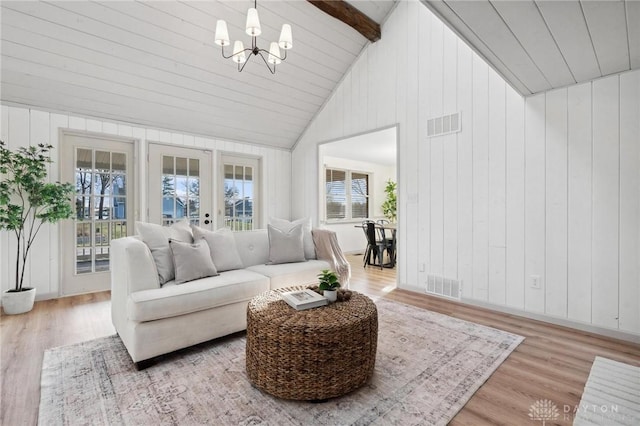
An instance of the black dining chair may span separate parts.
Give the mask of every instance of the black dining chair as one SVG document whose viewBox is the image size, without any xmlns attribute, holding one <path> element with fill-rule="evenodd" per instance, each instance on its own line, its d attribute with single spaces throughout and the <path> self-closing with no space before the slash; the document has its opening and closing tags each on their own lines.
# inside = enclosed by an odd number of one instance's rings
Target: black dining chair
<svg viewBox="0 0 640 426">
<path fill-rule="evenodd" d="M 389 267 L 394 267 L 396 262 L 396 241 L 395 236 L 397 231 L 394 229 L 385 228 L 385 225 L 389 225 L 390 221 L 386 219 L 380 219 L 375 222 L 380 226 L 376 227 L 379 232 L 380 236 L 380 241 L 383 241 L 385 244 L 385 249 L 388 255 L 389 259 Z"/>
<path fill-rule="evenodd" d="M 383 266 L 384 252 L 387 246 L 384 240 L 379 239 L 376 234 L 376 222 L 369 220 L 362 221 L 362 227 L 367 240 L 367 246 L 364 257 L 364 268 L 368 265 L 379 266 L 382 270 Z M 370 261 L 373 255 L 373 263 Z"/>
</svg>

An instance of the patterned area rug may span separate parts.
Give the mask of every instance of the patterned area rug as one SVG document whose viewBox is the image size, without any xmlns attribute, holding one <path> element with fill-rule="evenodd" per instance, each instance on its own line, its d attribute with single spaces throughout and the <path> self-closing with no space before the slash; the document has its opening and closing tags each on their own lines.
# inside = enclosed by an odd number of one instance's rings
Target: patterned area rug
<svg viewBox="0 0 640 426">
<path fill-rule="evenodd" d="M 209 342 L 161 357 L 158 363 L 140 372 L 136 371 L 126 350 L 117 335 L 49 350 L 45 354 L 43 364 L 39 425 L 58 425 L 314 425 L 424 424 L 445 425 L 459 411 L 475 392 L 518 345 L 523 337 L 395 302 L 378 299 L 379 323 L 378 351 L 374 375 L 369 384 L 347 395 L 321 403 L 300 402 L 277 399 L 251 386 L 245 374 L 245 337 L 241 334 Z"/>
</svg>

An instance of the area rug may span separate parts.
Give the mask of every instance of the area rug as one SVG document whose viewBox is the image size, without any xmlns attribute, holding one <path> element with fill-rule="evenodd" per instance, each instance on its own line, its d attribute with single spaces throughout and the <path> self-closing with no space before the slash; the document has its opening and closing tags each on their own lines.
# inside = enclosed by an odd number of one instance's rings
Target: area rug
<svg viewBox="0 0 640 426">
<path fill-rule="evenodd" d="M 209 342 L 161 357 L 156 364 L 142 371 L 136 371 L 126 350 L 117 335 L 46 351 L 43 363 L 39 417 L 40 425 L 309 425 L 429 424 L 444 425 L 460 410 L 473 394 L 520 343 L 523 337 L 388 300 L 378 300 L 379 334 L 375 372 L 369 384 L 345 396 L 320 403 L 289 401 L 275 398 L 251 386 L 245 372 L 245 338 L 243 334 Z"/>
<path fill-rule="evenodd" d="M 605 426 L 630 425 L 640 425 L 640 367 L 638 367 L 601 357 L 596 357 L 591 369 L 574 421 L 574 426 L 600 425 Z"/>
</svg>

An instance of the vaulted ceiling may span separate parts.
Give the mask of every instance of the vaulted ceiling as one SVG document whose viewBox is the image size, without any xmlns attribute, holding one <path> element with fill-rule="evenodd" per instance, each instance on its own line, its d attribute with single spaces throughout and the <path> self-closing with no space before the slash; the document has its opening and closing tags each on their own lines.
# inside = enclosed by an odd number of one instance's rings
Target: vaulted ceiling
<svg viewBox="0 0 640 426">
<path fill-rule="evenodd" d="M 260 47 L 268 48 L 268 42 L 278 38 L 281 25 L 287 22 L 293 26 L 294 47 L 273 76 L 259 58 L 253 57 L 241 74 L 234 63 L 221 57 L 220 48 L 213 43 L 216 19 L 227 20 L 231 40 L 251 41 L 244 31 L 246 10 L 254 4 L 249 0 L 193 1 L 0 1 L 1 25 L 1 77 L 0 98 L 1 102 L 139 124 L 146 126 L 290 149 L 369 41 L 354 29 L 304 0 L 259 1 L 258 6 L 263 32 L 259 39 Z M 511 0 L 421 0 L 493 66 L 523 96 L 623 71 L 640 68 L 640 0 L 570 0 Z M 348 0 L 354 6 L 378 24 L 384 22 L 397 0 Z"/>
<path fill-rule="evenodd" d="M 226 19 L 231 40 L 241 39 L 247 46 L 251 41 L 244 31 L 247 9 L 254 6 L 251 0 L 231 1 L 107 1 L 103 2 L 73 1 L 36 2 L 28 1 L 1 1 L 2 102 L 92 116 L 232 140 L 290 148 L 332 92 L 346 71 L 369 41 L 360 33 L 305 1 L 262 1 L 257 3 L 263 32 L 258 39 L 259 46 L 268 50 L 270 41 L 277 41 L 282 24 L 289 23 L 293 29 L 293 48 L 273 76 L 259 57 L 252 57 L 241 74 L 234 63 L 222 58 L 219 46 L 213 44 L 217 19 Z M 392 9 L 393 1 L 358 1 L 352 3 L 380 23 Z"/>
<path fill-rule="evenodd" d="M 475 49 L 499 73 L 521 94 L 528 95 L 552 89 L 592 80 L 603 76 L 640 68 L 640 0 L 519 0 L 515 1 L 487 0 L 422 0 L 427 6 Z"/>
</svg>

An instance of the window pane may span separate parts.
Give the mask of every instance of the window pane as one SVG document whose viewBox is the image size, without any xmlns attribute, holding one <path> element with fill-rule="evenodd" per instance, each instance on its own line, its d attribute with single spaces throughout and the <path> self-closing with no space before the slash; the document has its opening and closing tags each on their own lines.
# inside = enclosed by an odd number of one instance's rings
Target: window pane
<svg viewBox="0 0 640 426">
<path fill-rule="evenodd" d="M 114 197 L 113 200 L 112 213 L 112 217 L 109 219 L 126 219 L 126 197 Z"/>
<path fill-rule="evenodd" d="M 76 218 L 79 220 L 91 220 L 90 209 L 90 205 L 91 197 L 87 196 L 76 196 Z"/>
<path fill-rule="evenodd" d="M 95 195 L 109 195 L 111 186 L 111 176 L 107 173 L 99 173 L 95 175 L 95 179 L 94 190 Z"/>
<path fill-rule="evenodd" d="M 192 176 L 199 176 L 199 160 L 197 159 L 189 159 L 189 175 Z"/>
<path fill-rule="evenodd" d="M 360 173 L 352 173 L 351 188 L 352 218 L 364 218 L 368 217 L 368 175 Z"/>
<path fill-rule="evenodd" d="M 326 209 L 327 219 L 342 219 L 346 217 L 346 172 L 337 170 L 327 169 L 326 172 L 325 184 L 326 200 Z"/>
<path fill-rule="evenodd" d="M 110 152 L 100 151 L 96 151 L 95 156 L 95 166 L 96 170 L 107 173 L 111 170 L 110 157 Z"/>
<path fill-rule="evenodd" d="M 185 176 L 187 176 L 187 166 L 188 162 L 187 158 L 176 157 L 176 175 Z"/>
<path fill-rule="evenodd" d="M 163 169 L 162 173 L 164 174 L 173 175 L 175 174 L 174 163 L 174 157 L 170 156 L 164 156 L 162 157 L 163 165 Z"/>
<path fill-rule="evenodd" d="M 76 152 L 77 160 L 76 167 L 79 169 L 92 169 L 92 150 L 88 149 L 84 149 L 78 148 Z"/>
<path fill-rule="evenodd" d="M 126 195 L 126 175 L 115 175 L 113 176 L 112 177 L 112 194 L 115 196 L 122 196 Z"/>
<path fill-rule="evenodd" d="M 123 153 L 112 153 L 112 167 L 113 171 L 124 172 L 126 171 L 126 155 Z"/>
</svg>

